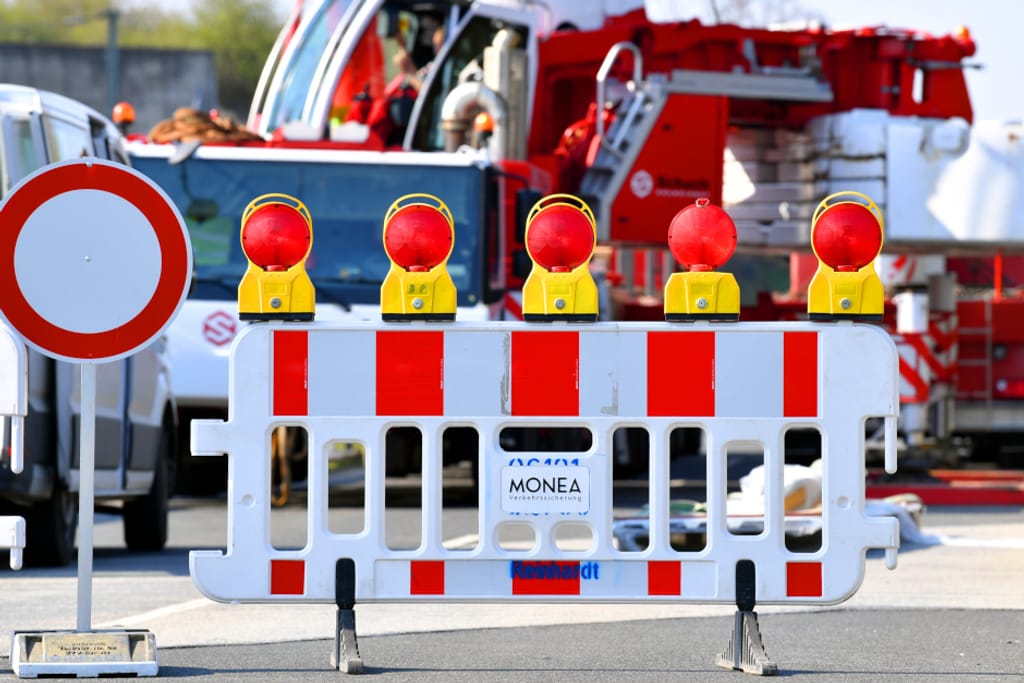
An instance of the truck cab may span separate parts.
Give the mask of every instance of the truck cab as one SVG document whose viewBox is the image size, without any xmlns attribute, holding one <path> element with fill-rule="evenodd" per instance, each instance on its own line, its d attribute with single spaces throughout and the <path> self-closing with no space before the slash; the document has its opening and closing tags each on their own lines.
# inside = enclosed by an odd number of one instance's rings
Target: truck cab
<svg viewBox="0 0 1024 683">
<path fill-rule="evenodd" d="M 125 543 L 130 550 L 149 551 L 162 549 L 167 539 L 168 487 L 173 468 L 176 412 L 162 340 L 128 358 L 97 365 L 95 493 L 97 504 L 118 510 L 123 515 Z M 79 469 L 80 373 L 77 365 L 53 359 L 27 347 L 28 387 L 28 412 L 24 424 L 24 467 L 20 474 L 12 473 L 10 456 L 12 429 L 3 428 L 3 451 L 0 457 L 0 504 L 5 512 L 26 518 L 26 563 L 36 565 L 65 565 L 73 558 L 78 512 Z M 0 191 L 5 198 L 21 180 L 47 164 L 84 157 L 93 157 L 128 164 L 121 133 L 111 121 L 86 105 L 57 94 L 17 85 L 0 84 Z M 17 368 L 16 359 L 3 356 L 26 347 L 23 341 L 6 323 L 0 322 L 0 333 L 7 343 L 0 344 L 0 367 Z"/>
</svg>

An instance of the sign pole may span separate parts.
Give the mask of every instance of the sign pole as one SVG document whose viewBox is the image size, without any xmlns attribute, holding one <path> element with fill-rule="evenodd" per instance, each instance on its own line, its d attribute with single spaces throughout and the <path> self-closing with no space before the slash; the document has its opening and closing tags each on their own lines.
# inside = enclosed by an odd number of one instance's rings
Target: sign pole
<svg viewBox="0 0 1024 683">
<path fill-rule="evenodd" d="M 79 464 L 80 480 L 79 503 L 78 554 L 78 596 L 77 631 L 91 631 L 92 572 L 93 568 L 95 433 L 96 407 L 96 364 L 92 362 L 82 362 L 81 367 L 80 460 Z"/>
</svg>

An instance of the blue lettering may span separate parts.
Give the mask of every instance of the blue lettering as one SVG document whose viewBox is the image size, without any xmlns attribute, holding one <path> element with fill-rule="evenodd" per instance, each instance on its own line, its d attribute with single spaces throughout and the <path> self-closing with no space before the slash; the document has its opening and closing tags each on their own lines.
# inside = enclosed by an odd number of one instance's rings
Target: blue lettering
<svg viewBox="0 0 1024 683">
<path fill-rule="evenodd" d="M 578 563 L 552 561 L 548 562 L 535 562 L 513 561 L 510 564 L 510 578 L 514 580 L 574 580 L 578 579 L 587 580 L 599 580 L 600 563 L 593 561 Z"/>
</svg>

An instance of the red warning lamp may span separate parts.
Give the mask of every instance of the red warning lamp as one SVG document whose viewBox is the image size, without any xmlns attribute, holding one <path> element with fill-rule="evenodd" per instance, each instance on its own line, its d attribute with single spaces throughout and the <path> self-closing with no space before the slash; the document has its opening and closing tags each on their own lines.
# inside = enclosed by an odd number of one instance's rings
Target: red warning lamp
<svg viewBox="0 0 1024 683">
<path fill-rule="evenodd" d="M 457 291 L 446 266 L 454 246 L 454 220 L 447 206 L 437 197 L 427 194 L 410 194 L 401 197 L 392 204 L 385 217 L 383 229 L 383 242 L 386 254 L 391 261 L 391 267 L 381 286 L 381 318 L 386 321 L 451 321 L 456 317 Z"/>
<path fill-rule="evenodd" d="M 254 199 L 243 212 L 240 235 L 241 247 L 250 264 L 238 287 L 239 317 L 243 320 L 287 320 L 308 321 L 314 318 L 315 292 L 304 266 L 312 247 L 312 219 L 304 204 L 296 198 L 282 194 L 267 194 Z"/>
<path fill-rule="evenodd" d="M 531 258 L 540 266 L 553 273 L 568 273 L 589 260 L 596 245 L 596 234 L 587 216 L 578 208 L 569 204 L 555 204 L 537 215 L 532 222 L 526 236 L 526 247 Z"/>
<path fill-rule="evenodd" d="M 391 216 L 384 234 L 384 244 L 387 255 L 397 265 L 409 272 L 427 272 L 443 262 L 450 256 L 453 248 L 453 236 L 452 227 L 446 215 L 434 207 L 423 204 L 412 204 L 399 209 Z"/>
<path fill-rule="evenodd" d="M 554 193 L 539 200 L 528 214 L 525 231 L 526 250 L 533 262 L 533 267 L 523 287 L 523 318 L 528 321 L 547 321 L 592 322 L 598 317 L 598 294 L 596 285 L 589 271 L 589 263 L 596 246 L 596 221 L 589 207 L 584 201 L 572 195 Z"/>
<path fill-rule="evenodd" d="M 808 315 L 813 320 L 839 320 L 844 319 L 881 320 L 884 303 L 884 289 L 872 263 L 880 252 L 883 242 L 883 222 L 881 210 L 871 199 L 861 193 L 846 191 L 827 196 L 819 205 L 812 216 L 811 247 L 820 263 L 808 289 Z"/>
<path fill-rule="evenodd" d="M 242 227 L 241 242 L 243 251 L 249 260 L 262 269 L 269 272 L 284 271 L 303 260 L 310 253 L 312 238 L 309 225 L 304 217 L 292 207 L 282 204 L 269 204 L 254 212 Z"/>
<path fill-rule="evenodd" d="M 673 256 L 687 271 L 671 275 L 665 285 L 664 298 L 665 319 L 669 321 L 722 320 L 731 321 L 739 319 L 740 292 L 738 284 L 731 273 L 714 272 L 734 254 L 737 243 L 737 230 L 731 217 L 721 208 L 711 204 L 708 198 L 700 198 L 693 204 L 680 210 L 669 224 L 668 243 Z"/>
<path fill-rule="evenodd" d="M 693 204 L 682 209 L 671 221 L 668 233 L 668 241 L 671 252 L 677 261 L 690 272 L 712 271 L 722 266 L 734 253 L 737 242 L 737 233 L 735 225 L 730 216 L 720 207 L 711 205 L 709 198 L 700 198 Z"/>
<path fill-rule="evenodd" d="M 837 272 L 855 272 L 863 268 L 873 261 L 880 251 L 882 244 L 882 235 L 879 226 L 879 220 L 866 205 L 850 202 L 842 202 L 826 208 L 819 216 L 812 232 L 812 249 L 818 258 Z"/>
</svg>

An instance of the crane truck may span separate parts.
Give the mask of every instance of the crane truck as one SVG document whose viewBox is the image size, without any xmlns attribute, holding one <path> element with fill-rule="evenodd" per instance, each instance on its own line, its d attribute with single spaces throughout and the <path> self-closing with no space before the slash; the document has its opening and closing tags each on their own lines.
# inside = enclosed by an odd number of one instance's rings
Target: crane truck
<svg viewBox="0 0 1024 683">
<path fill-rule="evenodd" d="M 225 417 L 227 405 L 227 346 L 240 324 L 233 308 L 235 287 L 247 264 L 236 239 L 241 215 L 251 198 L 272 191 L 300 197 L 314 217 L 315 246 L 308 267 L 317 293 L 316 319 L 377 319 L 380 285 L 390 263 L 380 247 L 381 218 L 394 198 L 419 191 L 441 196 L 454 216 L 455 247 L 448 266 L 457 287 L 460 319 L 517 318 L 529 262 L 524 245 L 524 219 L 536 199 L 551 192 L 575 193 L 593 207 L 600 247 L 591 267 L 602 290 L 602 313 L 616 320 L 661 317 L 660 288 L 676 266 L 666 248 L 665 233 L 673 215 L 702 196 L 726 208 L 738 227 L 738 253 L 730 263 L 742 288 L 743 319 L 802 317 L 807 307 L 796 295 L 811 277 L 810 220 L 817 202 L 836 191 L 855 190 L 872 197 L 883 213 L 885 252 L 876 265 L 890 289 L 886 320 L 901 347 L 903 446 L 930 459 L 1010 452 L 1021 436 L 1024 372 L 1010 362 L 1022 354 L 1015 296 L 966 295 L 950 272 L 1022 244 L 1012 230 L 993 230 L 956 202 L 968 190 L 951 178 L 981 171 L 964 166 L 979 138 L 964 74 L 977 47 L 966 27 L 941 36 L 882 25 L 840 29 L 811 24 L 794 27 L 749 28 L 671 15 L 671 4 L 650 0 L 583 3 L 572 0 L 317 0 L 297 3 L 269 56 L 246 123 L 254 140 L 128 141 L 132 164 L 161 183 L 190 223 L 196 257 L 195 291 L 168 335 L 183 426 L 192 417 Z"/>
</svg>

